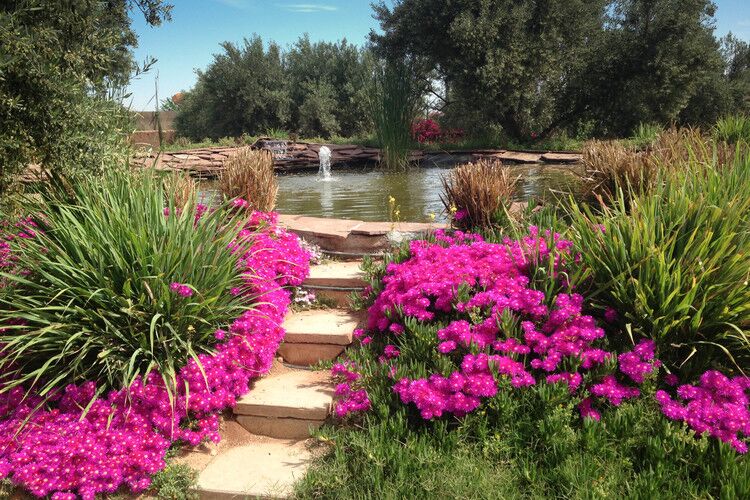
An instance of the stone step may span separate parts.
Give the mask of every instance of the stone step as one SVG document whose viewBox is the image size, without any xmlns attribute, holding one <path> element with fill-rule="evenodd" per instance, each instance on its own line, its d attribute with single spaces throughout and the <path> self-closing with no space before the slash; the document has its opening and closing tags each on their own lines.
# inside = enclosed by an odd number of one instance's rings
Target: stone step
<svg viewBox="0 0 750 500">
<path fill-rule="evenodd" d="M 221 426 L 222 439 L 219 444 L 184 450 L 176 460 L 198 471 L 198 478 L 195 492 L 201 500 L 221 500 L 255 498 L 289 498 L 292 494 L 294 483 L 303 477 L 313 456 L 310 445 L 312 440 L 294 440 L 276 439 L 252 434 L 233 421 L 224 421 Z"/>
<path fill-rule="evenodd" d="M 292 313 L 287 316 L 283 325 L 286 331 L 284 341 L 281 345 L 278 352 L 287 363 L 303 366 L 309 366 L 324 360 L 332 360 L 339 356 L 352 341 L 352 334 L 362 321 L 362 314 L 340 309 L 319 309 Z"/>
<path fill-rule="evenodd" d="M 360 292 L 367 284 L 360 269 L 361 261 L 333 261 L 323 264 L 311 266 L 310 275 L 303 283 L 303 287 L 312 291 L 320 298 L 325 298 L 332 302 L 338 307 L 350 307 L 350 297 L 353 292 Z"/>
<path fill-rule="evenodd" d="M 360 268 L 362 261 L 331 261 L 326 263 L 311 266 L 309 276 L 302 285 L 307 288 L 344 288 L 354 290 L 361 289 L 368 285 Z"/>
<path fill-rule="evenodd" d="M 285 367 L 276 367 L 271 375 L 255 381 L 249 392 L 238 401 L 234 411 L 238 423 L 253 434 L 285 439 L 303 439 L 310 436 L 310 431 L 321 426 L 330 413 L 333 400 L 333 388 L 328 371 L 314 371 L 302 369 L 292 369 Z"/>
</svg>

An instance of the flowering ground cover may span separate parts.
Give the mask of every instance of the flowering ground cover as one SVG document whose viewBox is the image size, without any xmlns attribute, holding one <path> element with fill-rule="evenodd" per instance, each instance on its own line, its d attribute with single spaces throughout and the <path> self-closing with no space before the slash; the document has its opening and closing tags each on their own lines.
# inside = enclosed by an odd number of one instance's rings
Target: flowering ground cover
<svg viewBox="0 0 750 500">
<path fill-rule="evenodd" d="M 234 318 L 226 318 L 227 328 L 215 328 L 222 320 L 201 325 L 197 318 L 192 331 L 213 326 L 210 344 L 189 349 L 192 355 L 171 360 L 176 369 L 170 376 L 155 368 L 137 374 L 129 384 L 115 388 L 104 379 L 41 380 L 36 384 L 14 385 L 14 377 L 26 374 L 34 364 L 24 364 L 23 349 L 8 350 L 9 342 L 33 326 L 39 338 L 48 332 L 31 323 L 39 318 L 27 312 L 15 310 L 19 320 L 2 331 L 5 358 L 0 397 L 0 475 L 37 496 L 59 500 L 79 498 L 91 499 L 100 494 L 111 494 L 123 488 L 136 493 L 149 489 L 152 475 L 165 467 L 164 455 L 172 445 L 195 445 L 205 440 L 218 440 L 219 412 L 234 405 L 237 398 L 247 392 L 249 381 L 268 371 L 284 334 L 281 324 L 290 302 L 289 288 L 300 285 L 308 273 L 309 254 L 300 245 L 297 237 L 277 227 L 275 214 L 250 213 L 241 201 L 232 208 L 233 220 L 242 220 L 225 252 L 234 256 L 236 280 L 229 280 L 221 293 L 237 298 L 243 306 Z M 10 288 L 24 286 L 25 282 L 43 279 L 39 270 L 26 269 L 21 246 L 34 239 L 53 241 L 42 237 L 40 224 L 25 222 L 4 235 L 0 255 L 5 281 L 1 300 L 4 318 L 12 315 L 13 297 Z M 163 294 L 157 300 L 171 304 L 172 321 L 177 324 L 180 311 L 194 311 L 191 303 L 208 300 L 196 275 L 182 275 L 167 268 L 151 279 L 149 288 Z M 199 230 L 208 211 L 199 206 L 195 215 L 171 208 L 159 217 L 190 217 L 189 226 Z M 166 312 L 149 317 L 152 337 L 158 321 Z M 175 332 L 172 342 L 201 337 Z M 81 327 L 79 335 L 94 337 L 98 334 Z M 63 322 L 65 309 L 56 310 Z M 125 298 L 130 288 L 119 289 Z M 25 368 L 14 372 L 13 366 Z"/>
<path fill-rule="evenodd" d="M 494 498 L 497 491 L 476 489 L 492 473 L 507 481 L 502 498 L 589 494 L 635 496 L 661 494 L 666 497 L 714 495 L 731 491 L 740 496 L 750 493 L 749 464 L 744 456 L 750 435 L 750 379 L 741 374 L 727 375 L 709 369 L 696 384 L 680 383 L 675 367 L 661 364 L 657 343 L 649 338 L 631 338 L 619 328 L 617 311 L 598 306 L 575 287 L 582 261 L 574 243 L 559 235 L 534 228 L 524 237 L 491 242 L 467 233 L 438 234 L 434 240 L 416 241 L 380 268 L 372 268 L 374 278 L 369 292 L 367 329 L 357 333 L 362 346 L 347 361 L 333 366 L 333 375 L 338 378 L 336 414 L 357 425 L 328 431 L 337 448 L 300 486 L 300 496 L 339 496 L 328 489 L 360 475 L 367 486 L 349 486 L 345 494 L 354 495 L 380 484 L 393 495 L 420 495 L 420 488 L 448 488 L 447 495 Z M 388 471 L 381 474 L 363 471 L 365 461 L 380 463 Z M 434 475 L 452 474 L 455 469 L 469 477 L 434 480 Z"/>
</svg>

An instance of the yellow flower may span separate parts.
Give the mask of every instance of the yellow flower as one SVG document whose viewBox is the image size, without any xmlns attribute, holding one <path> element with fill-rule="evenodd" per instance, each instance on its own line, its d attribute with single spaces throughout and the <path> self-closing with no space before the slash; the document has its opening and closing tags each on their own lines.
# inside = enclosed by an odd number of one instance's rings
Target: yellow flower
<svg viewBox="0 0 750 500">
<path fill-rule="evenodd" d="M 394 204 L 396 201 L 394 197 L 393 196 L 389 196 L 389 204 Z"/>
<path fill-rule="evenodd" d="M 430 221 L 434 222 L 436 218 L 436 214 L 434 213 L 430 213 L 429 215 Z"/>
<path fill-rule="evenodd" d="M 397 209 L 394 214 L 397 217 L 401 216 L 400 215 L 400 210 Z"/>
<path fill-rule="evenodd" d="M 453 214 L 455 214 L 458 210 L 455 204 L 452 204 L 450 207 L 450 212 Z"/>
</svg>

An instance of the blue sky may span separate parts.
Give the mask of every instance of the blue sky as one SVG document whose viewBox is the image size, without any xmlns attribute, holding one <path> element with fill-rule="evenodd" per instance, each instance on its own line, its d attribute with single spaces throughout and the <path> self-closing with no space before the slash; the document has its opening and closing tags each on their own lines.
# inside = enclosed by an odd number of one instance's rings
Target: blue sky
<svg viewBox="0 0 750 500">
<path fill-rule="evenodd" d="M 147 26 L 141 17 L 135 16 L 134 27 L 139 37 L 139 46 L 135 51 L 136 60 L 142 61 L 149 56 L 159 60 L 149 73 L 143 75 L 131 84 L 131 108 L 137 110 L 154 110 L 155 81 L 158 73 L 159 98 L 163 99 L 181 90 L 187 90 L 196 82 L 195 69 L 205 69 L 212 59 L 212 55 L 220 51 L 219 44 L 224 41 L 239 42 L 257 32 L 265 41 L 274 40 L 284 46 L 292 44 L 304 33 L 308 33 L 312 40 L 337 40 L 345 37 L 353 43 L 362 44 L 370 30 L 378 27 L 373 18 L 369 0 L 174 0 L 173 21 L 155 29 Z M 750 40 L 750 0 L 714 0 L 717 5 L 717 34 L 723 35 L 730 31 L 742 39 Z"/>
</svg>

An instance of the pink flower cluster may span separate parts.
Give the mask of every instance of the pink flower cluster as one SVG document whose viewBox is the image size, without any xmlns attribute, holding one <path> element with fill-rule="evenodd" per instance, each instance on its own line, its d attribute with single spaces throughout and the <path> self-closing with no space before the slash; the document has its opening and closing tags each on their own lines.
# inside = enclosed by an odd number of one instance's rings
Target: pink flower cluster
<svg viewBox="0 0 750 500">
<path fill-rule="evenodd" d="M 191 297 L 194 293 L 192 288 L 188 285 L 175 282 L 170 283 L 170 290 L 185 298 Z"/>
<path fill-rule="evenodd" d="M 428 143 L 440 141 L 454 141 L 463 137 L 465 132 L 461 129 L 442 129 L 437 121 L 429 118 L 415 121 L 412 125 L 411 130 L 412 139 L 420 143 Z"/>
<path fill-rule="evenodd" d="M 669 419 L 684 422 L 699 435 L 704 433 L 728 443 L 741 453 L 747 453 L 748 447 L 746 437 L 750 436 L 750 377 L 740 376 L 730 378 L 715 370 L 711 370 L 702 375 L 698 385 L 682 385 L 677 388 L 677 398 L 672 398 L 667 391 L 661 390 L 656 392 L 656 398 L 661 406 L 663 412 Z"/>
<path fill-rule="evenodd" d="M 125 484 L 134 492 L 145 491 L 150 485 L 150 476 L 164 467 L 164 454 L 171 443 L 180 441 L 194 446 L 207 439 L 218 441 L 219 412 L 235 405 L 237 398 L 247 392 L 250 380 L 268 371 L 284 334 L 281 324 L 290 302 L 290 293 L 283 287 L 300 285 L 309 272 L 309 253 L 302 249 L 296 236 L 277 227 L 275 214 L 253 213 L 240 236 L 253 244 L 240 260 L 249 300 L 255 301 L 255 307 L 235 319 L 228 332 L 217 331 L 216 338 L 223 341 L 216 346 L 214 355 L 202 354 L 186 363 L 179 371 L 171 395 L 161 376 L 153 371 L 146 380 L 138 379 L 130 386 L 101 397 L 97 395 L 95 381 L 77 386 L 71 385 L 54 395 L 25 397 L 24 390 L 17 388 L 0 394 L 0 478 L 7 478 L 40 497 L 51 495 L 54 500 L 74 499 L 78 495 L 85 499 L 93 499 L 96 495 L 112 493 Z M 179 283 L 176 293 L 185 294 Z"/>
<path fill-rule="evenodd" d="M 355 370 L 354 365 L 350 362 L 345 363 L 338 363 L 333 366 L 331 371 L 333 378 L 339 382 L 335 388 L 336 402 L 334 408 L 334 412 L 337 417 L 341 418 L 349 414 L 370 410 L 371 404 L 367 390 L 355 386 L 361 377 Z"/>
<path fill-rule="evenodd" d="M 424 419 L 438 418 L 446 414 L 463 416 L 477 409 L 484 399 L 496 395 L 504 379 L 515 389 L 543 382 L 550 384 L 565 384 L 572 396 L 580 398 L 579 411 L 583 417 L 599 420 L 602 414 L 594 405 L 620 406 L 625 400 L 641 396 L 640 385 L 657 375 L 661 363 L 656 357 L 656 343 L 651 340 L 641 340 L 628 352 L 608 351 L 605 330 L 598 325 L 594 317 L 583 314 L 584 298 L 577 293 L 566 293 L 567 279 L 578 260 L 572 252 L 572 243 L 548 232 L 542 234 L 532 226 L 530 234 L 519 241 L 506 239 L 500 244 L 486 243 L 479 236 L 458 232 L 452 234 L 438 233 L 434 241 L 412 241 L 410 248 L 410 258 L 400 263 L 390 263 L 382 280 L 383 288 L 368 311 L 368 330 L 358 335 L 383 351 L 377 353 L 380 364 L 387 364 L 392 378 L 400 358 L 399 341 L 413 321 L 438 324 L 434 341 L 435 354 L 444 356 L 455 367 L 449 374 L 443 371 L 419 378 L 404 377 L 394 381 L 392 389 L 403 404 L 414 404 Z M 748 435 L 750 422 L 747 395 L 748 379 L 728 379 L 717 372 L 710 372 L 702 378 L 702 387 L 682 386 L 677 395 L 689 402 L 685 405 L 674 401 L 663 391 L 659 396 L 664 411 L 670 418 L 684 420 L 700 432 L 708 432 L 742 450 L 747 447 L 738 434 Z M 607 309 L 605 321 L 617 321 L 616 312 Z M 339 414 L 347 414 L 350 409 L 345 404 Z M 552 261 L 552 270 L 542 267 Z"/>
</svg>

